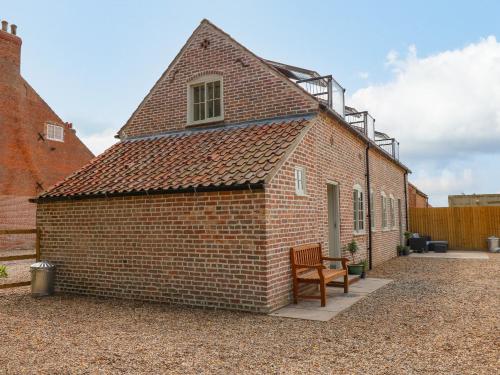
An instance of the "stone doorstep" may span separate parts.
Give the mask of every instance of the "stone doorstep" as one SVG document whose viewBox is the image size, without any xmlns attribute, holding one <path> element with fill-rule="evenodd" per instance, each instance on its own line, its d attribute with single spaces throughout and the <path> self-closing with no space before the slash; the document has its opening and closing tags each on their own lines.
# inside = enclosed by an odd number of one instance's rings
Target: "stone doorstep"
<svg viewBox="0 0 500 375">
<path fill-rule="evenodd" d="M 444 253 L 426 252 L 428 253 L 411 253 L 408 257 L 421 258 L 433 258 L 456 259 L 477 259 L 488 260 L 489 256 L 487 252 L 477 251 L 448 251 Z"/>
<path fill-rule="evenodd" d="M 369 294 L 390 283 L 393 280 L 387 279 L 368 278 L 359 280 L 357 283 L 349 286 L 349 293 L 344 294 L 342 288 L 332 287 L 327 287 L 327 299 L 325 307 L 320 307 L 320 300 L 299 300 L 298 305 L 291 304 L 284 307 L 269 314 L 271 316 L 320 321 L 328 321 L 341 312 L 347 309 L 357 302 L 369 295 Z"/>
</svg>

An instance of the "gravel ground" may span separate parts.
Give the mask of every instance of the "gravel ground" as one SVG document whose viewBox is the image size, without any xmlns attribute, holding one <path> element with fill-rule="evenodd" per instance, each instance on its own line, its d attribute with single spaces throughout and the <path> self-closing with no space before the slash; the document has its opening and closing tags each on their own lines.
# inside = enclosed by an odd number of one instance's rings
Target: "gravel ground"
<svg viewBox="0 0 500 375">
<path fill-rule="evenodd" d="M 500 255 L 492 255 L 489 261 L 409 258 L 394 259 L 373 271 L 369 276 L 395 279 L 392 283 L 370 295 L 328 322 L 305 321 L 236 312 L 204 310 L 134 302 L 63 295 L 37 300 L 30 297 L 28 287 L 0 291 L 0 374 L 45 373 L 49 374 L 84 373 L 124 373 L 235 374 L 239 373 L 274 374 L 302 373 L 349 374 L 496 374 L 499 367 L 499 285 Z"/>
</svg>

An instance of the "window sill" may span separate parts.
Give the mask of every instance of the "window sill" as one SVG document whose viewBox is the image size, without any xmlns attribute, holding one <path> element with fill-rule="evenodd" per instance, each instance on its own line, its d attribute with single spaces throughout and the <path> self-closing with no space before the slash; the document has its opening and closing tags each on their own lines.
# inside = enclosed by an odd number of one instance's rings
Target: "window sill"
<svg viewBox="0 0 500 375">
<path fill-rule="evenodd" d="M 64 143 L 64 139 L 60 140 L 62 139 L 55 139 L 47 137 L 46 136 L 46 140 L 50 141 L 61 142 L 59 143 Z"/>
<path fill-rule="evenodd" d="M 366 231 L 354 231 L 353 234 L 353 236 L 362 236 L 366 235 Z"/>
<path fill-rule="evenodd" d="M 187 121 L 187 127 L 195 127 L 201 125 L 205 125 L 209 124 L 220 123 L 224 121 L 224 116 L 220 116 L 220 117 L 197 121 Z"/>
</svg>

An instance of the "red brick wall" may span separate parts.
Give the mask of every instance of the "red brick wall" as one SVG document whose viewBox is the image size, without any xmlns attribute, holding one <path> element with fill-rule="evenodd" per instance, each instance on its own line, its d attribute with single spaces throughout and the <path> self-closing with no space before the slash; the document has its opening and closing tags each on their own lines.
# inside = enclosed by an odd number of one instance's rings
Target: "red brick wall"
<svg viewBox="0 0 500 375">
<path fill-rule="evenodd" d="M 311 111 L 318 108 L 318 103 L 276 71 L 271 69 L 255 56 L 224 33 L 208 23 L 202 22 L 176 60 L 173 61 L 166 75 L 162 76 L 150 93 L 125 126 L 120 132 L 120 137 L 150 134 L 184 128 L 187 122 L 187 87 L 190 80 L 205 73 L 220 73 L 223 78 L 224 112 L 224 123 L 232 123 L 294 114 Z M 200 46 L 205 39 L 211 43 L 206 49 Z"/>
<path fill-rule="evenodd" d="M 35 222 L 36 204 L 28 202 L 29 197 L 15 196 L 8 196 L 0 195 L 0 229 L 31 229 L 35 228 Z M 2 254 L 5 250 L 27 249 L 34 250 L 35 240 L 34 235 L 0 235 L 0 256 L 7 255 L 6 253 Z"/>
<path fill-rule="evenodd" d="M 289 250 L 291 246 L 312 242 L 319 242 L 323 244 L 324 253 L 328 255 L 328 227 L 327 182 L 337 182 L 339 186 L 340 200 L 340 241 L 342 247 L 353 239 L 359 244 L 359 251 L 356 256 L 357 261 L 368 258 L 368 218 L 365 219 L 365 235 L 354 234 L 352 189 L 355 184 L 362 186 L 365 193 L 365 212 L 368 216 L 365 174 L 366 170 L 365 145 L 361 140 L 329 117 L 320 115 L 302 141 L 266 189 L 266 217 L 268 228 L 268 235 L 270 302 L 271 306 L 279 306 L 288 302 L 291 290 L 291 280 L 289 260 Z M 397 198 L 401 198 L 404 206 L 404 171 L 386 158 L 380 155 L 379 151 L 370 151 L 371 185 L 376 192 L 382 187 Z M 399 243 L 398 230 L 375 232 L 373 243 L 373 261 L 375 265 L 396 256 L 396 247 Z M 295 196 L 294 173 L 295 166 L 302 166 L 306 168 L 307 182 L 307 197 Z M 376 218 L 381 216 L 381 206 L 376 198 Z"/>
<path fill-rule="evenodd" d="M 36 204 L 28 202 L 30 197 L 24 196 L 12 196 L 0 195 L 0 229 L 30 229 L 35 228 L 35 224 Z"/>
<path fill-rule="evenodd" d="M 401 242 L 401 237 L 406 229 L 406 212 L 404 192 L 405 186 L 404 175 L 404 171 L 395 164 L 389 161 L 380 151 L 376 151 L 372 149 L 369 156 L 370 162 L 370 185 L 374 192 L 375 214 L 375 227 L 372 237 L 373 265 L 376 266 L 396 256 L 397 256 L 397 247 Z M 382 210 L 381 195 L 382 191 L 389 197 L 394 197 L 395 226 L 387 229 L 382 229 Z M 401 222 L 402 232 L 400 233 L 399 227 L 398 208 L 398 198 L 401 203 Z M 388 206 L 387 211 L 387 221 L 390 227 L 390 215 Z"/>
<path fill-rule="evenodd" d="M 266 253 L 265 249 L 264 192 L 234 191 L 191 194 L 179 194 L 127 197 L 44 203 L 39 204 L 37 214 L 38 224 L 42 231 L 41 250 L 42 259 L 48 259 L 57 265 L 57 287 L 63 291 L 95 295 L 187 304 L 191 305 L 266 312 Z"/>
<path fill-rule="evenodd" d="M 421 194 L 412 184 L 408 184 L 408 195 L 409 207 L 416 208 L 425 208 L 429 207 L 428 200 L 428 198 L 422 195 Z"/>
<path fill-rule="evenodd" d="M 34 196 L 76 170 L 91 159 L 93 155 L 77 137 L 74 130 L 70 126 L 65 124 L 37 94 L 21 76 L 19 72 L 20 60 L 21 39 L 8 33 L 0 31 L 0 125 L 3 133 L 0 139 L 0 195 L 18 196 L 23 197 Z M 48 121 L 64 126 L 64 142 L 51 141 L 41 139 L 39 134 L 44 138 L 46 131 L 46 125 Z M 2 211 L 0 216 L 6 217 L 8 211 Z"/>
</svg>

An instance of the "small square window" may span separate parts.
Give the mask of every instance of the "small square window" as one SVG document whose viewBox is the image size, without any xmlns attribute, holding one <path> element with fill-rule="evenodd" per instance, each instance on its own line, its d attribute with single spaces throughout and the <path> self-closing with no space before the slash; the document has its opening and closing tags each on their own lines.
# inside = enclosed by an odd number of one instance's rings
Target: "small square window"
<svg viewBox="0 0 500 375">
<path fill-rule="evenodd" d="M 295 187 L 296 195 L 302 196 L 306 195 L 306 179 L 305 168 L 303 167 L 296 167 L 295 170 Z"/>
<path fill-rule="evenodd" d="M 219 121 L 223 120 L 222 78 L 219 76 L 204 76 L 195 81 L 191 81 L 188 86 L 188 124 L 191 125 Z"/>
<path fill-rule="evenodd" d="M 46 135 L 47 139 L 57 141 L 64 142 L 64 129 L 62 126 L 51 124 L 47 124 Z"/>
</svg>

